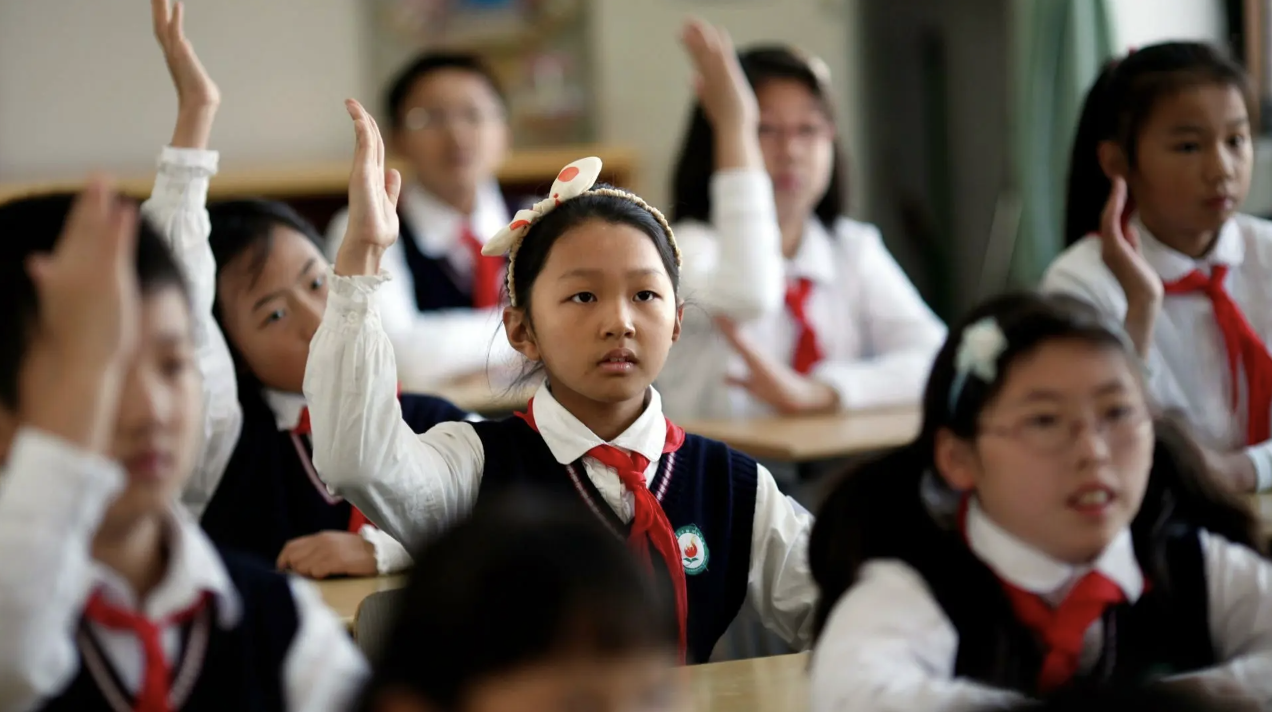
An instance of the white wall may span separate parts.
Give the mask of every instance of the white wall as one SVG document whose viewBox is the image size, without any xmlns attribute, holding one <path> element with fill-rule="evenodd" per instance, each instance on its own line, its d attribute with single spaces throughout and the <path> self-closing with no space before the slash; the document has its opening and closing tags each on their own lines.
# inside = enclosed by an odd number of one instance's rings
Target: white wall
<svg viewBox="0 0 1272 712">
<path fill-rule="evenodd" d="M 1124 50 L 1170 39 L 1199 40 L 1213 42 L 1221 41 L 1226 34 L 1227 23 L 1222 0 L 1109 0 L 1117 47 Z"/>
<path fill-rule="evenodd" d="M 149 4 L 143 0 L 0 0 L 0 180 L 75 177 L 90 167 L 129 172 L 150 168 L 159 147 L 170 137 L 176 101 L 150 27 Z M 362 0 L 187 0 L 187 32 L 225 95 L 213 138 L 225 166 L 253 167 L 273 162 L 336 159 L 350 155 L 351 134 L 341 101 L 365 86 Z"/>
<path fill-rule="evenodd" d="M 824 59 L 831 70 L 837 96 L 839 125 L 850 149 L 864 145 L 858 0 L 747 0 L 686 2 L 682 0 L 593 0 L 592 17 L 599 132 L 602 140 L 631 144 L 640 150 L 640 189 L 654 204 L 666 207 L 673 162 L 688 121 L 692 94 L 690 64 L 678 41 L 679 29 L 690 13 L 726 27 L 738 46 L 761 41 L 790 43 Z M 857 205 L 866 205 L 869 188 L 861 178 L 868 170 L 859 162 L 853 162 L 852 181 Z"/>
</svg>

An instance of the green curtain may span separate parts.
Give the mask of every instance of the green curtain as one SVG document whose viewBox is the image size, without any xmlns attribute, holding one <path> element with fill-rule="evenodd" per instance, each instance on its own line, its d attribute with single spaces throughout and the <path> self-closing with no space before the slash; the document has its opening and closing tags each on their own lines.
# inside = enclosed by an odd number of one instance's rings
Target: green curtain
<svg viewBox="0 0 1272 712">
<path fill-rule="evenodd" d="M 1011 0 L 1013 34 L 1012 61 L 1013 142 L 1011 156 L 1011 180 L 1020 200 L 1020 216 L 1009 278 L 1015 286 L 1034 287 L 1050 262 L 1062 250 L 1065 187 L 1071 143 L 1085 94 L 1104 63 L 1114 54 L 1114 29 L 1107 0 Z"/>
</svg>

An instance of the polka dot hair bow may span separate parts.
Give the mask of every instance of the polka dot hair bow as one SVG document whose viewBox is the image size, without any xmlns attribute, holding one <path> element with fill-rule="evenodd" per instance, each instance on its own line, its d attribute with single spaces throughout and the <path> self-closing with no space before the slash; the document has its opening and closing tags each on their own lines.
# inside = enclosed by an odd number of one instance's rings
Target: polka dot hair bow
<svg viewBox="0 0 1272 712">
<path fill-rule="evenodd" d="M 595 184 L 602 167 L 602 161 L 596 157 L 586 157 L 572 162 L 561 170 L 554 182 L 549 196 L 538 202 L 528 209 L 519 210 L 510 224 L 501 230 L 483 246 L 482 254 L 488 256 L 501 256 L 514 253 L 531 226 L 562 203 L 586 192 Z"/>
<path fill-rule="evenodd" d="M 619 198 L 630 201 L 652 214 L 665 233 L 673 251 L 677 267 L 681 265 L 681 255 L 670 226 L 661 212 L 638 196 L 622 189 L 604 187 L 593 189 L 602 168 L 602 161 L 596 157 L 586 157 L 572 162 L 560 171 L 547 198 L 538 202 L 528 209 L 519 210 L 509 225 L 502 229 L 483 246 L 482 254 L 488 256 L 508 255 L 507 280 L 507 291 L 512 305 L 517 306 L 513 280 L 513 268 L 517 252 L 523 240 L 533 225 L 564 202 L 588 193 Z"/>
</svg>

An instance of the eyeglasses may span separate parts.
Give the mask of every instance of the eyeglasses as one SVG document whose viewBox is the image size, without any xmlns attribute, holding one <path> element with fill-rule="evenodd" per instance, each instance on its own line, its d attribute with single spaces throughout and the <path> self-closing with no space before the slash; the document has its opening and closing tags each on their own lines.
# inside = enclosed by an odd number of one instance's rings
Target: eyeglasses
<svg viewBox="0 0 1272 712">
<path fill-rule="evenodd" d="M 1042 454 L 1057 454 L 1067 450 L 1077 443 L 1080 435 L 1089 428 L 1099 435 L 1110 446 L 1120 446 L 1134 441 L 1141 436 L 1150 419 L 1147 409 L 1141 405 L 1131 406 L 1124 405 L 1110 408 L 1093 416 L 1089 414 L 1079 417 L 1065 417 L 1055 414 L 1042 414 L 1029 416 L 1009 426 L 982 426 L 979 431 L 983 434 L 1013 439 Z"/>
<path fill-rule="evenodd" d="M 504 113 L 496 109 L 481 109 L 473 107 L 457 110 L 452 110 L 418 107 L 414 107 L 407 112 L 404 119 L 403 126 L 410 131 L 441 130 L 451 126 L 473 129 L 505 119 Z"/>
<path fill-rule="evenodd" d="M 758 130 L 760 142 L 783 142 L 790 140 L 809 142 L 830 137 L 833 129 L 829 122 L 806 122 L 788 126 L 783 126 L 773 123 L 761 122 Z"/>
</svg>

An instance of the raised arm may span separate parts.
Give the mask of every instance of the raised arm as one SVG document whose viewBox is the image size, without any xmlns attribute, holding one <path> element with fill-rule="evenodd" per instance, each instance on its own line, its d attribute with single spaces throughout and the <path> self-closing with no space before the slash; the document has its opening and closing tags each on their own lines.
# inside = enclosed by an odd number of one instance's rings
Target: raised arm
<svg viewBox="0 0 1272 712">
<path fill-rule="evenodd" d="M 711 226 L 691 223 L 677 225 L 677 238 L 685 257 L 681 280 L 687 296 L 711 314 L 744 321 L 781 309 L 784 291 L 784 272 L 781 254 L 781 240 L 771 182 L 765 168 L 758 137 L 758 110 L 755 96 L 742 70 L 727 32 L 697 20 L 687 25 L 682 34 L 683 44 L 694 65 L 698 98 L 714 132 L 715 169 L 711 179 Z"/>
<path fill-rule="evenodd" d="M 143 214 L 167 239 L 174 254 L 181 265 L 191 291 L 195 330 L 196 357 L 203 380 L 205 410 L 203 446 L 196 467 L 181 498 L 197 519 L 211 499 L 238 441 L 243 421 L 233 363 L 225 339 L 213 317 L 216 267 L 209 242 L 211 229 L 206 207 L 209 178 L 217 172 L 218 154 L 207 149 L 210 132 L 220 100 L 220 90 L 205 71 L 183 31 L 183 3 L 169 6 L 169 0 L 151 0 L 154 32 L 162 51 L 178 97 L 178 115 L 170 145 L 161 152 L 153 193 L 142 207 Z"/>
<path fill-rule="evenodd" d="M 77 667 L 73 632 L 94 577 L 89 545 L 104 512 L 124 483 L 124 474 L 106 457 L 113 435 L 127 354 L 135 347 L 140 309 L 135 267 L 136 211 L 122 202 L 99 180 L 92 180 L 71 211 L 55 252 L 29 264 L 40 303 L 39 321 L 21 373 L 17 409 L 20 428 L 10 448 L 0 484 L 0 560 L 5 563 L 0 579 L 0 709 L 27 709 L 62 689 Z"/>
<path fill-rule="evenodd" d="M 380 258 L 397 237 L 398 225 L 395 207 L 401 178 L 395 170 L 385 170 L 383 141 L 373 120 L 356 101 L 346 105 L 354 121 L 357 143 L 350 185 L 350 218 L 348 230 L 334 264 L 326 310 L 312 341 L 303 384 L 313 431 L 313 463 L 325 482 L 356 505 L 378 526 L 403 543 L 412 544 L 463 516 L 475 501 L 484 462 L 484 449 L 468 423 L 445 423 L 418 437 L 403 420 L 397 397 L 396 364 L 393 349 L 381 325 L 374 294 L 387 278 L 380 270 Z"/>
</svg>

